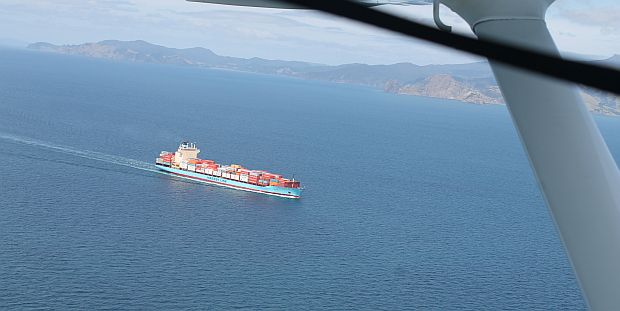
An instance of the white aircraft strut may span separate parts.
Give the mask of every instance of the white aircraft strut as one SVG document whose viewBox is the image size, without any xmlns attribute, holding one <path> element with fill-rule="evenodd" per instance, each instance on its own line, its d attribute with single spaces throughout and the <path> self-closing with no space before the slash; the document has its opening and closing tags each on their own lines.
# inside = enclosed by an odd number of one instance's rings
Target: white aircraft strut
<svg viewBox="0 0 620 311">
<path fill-rule="evenodd" d="M 579 94 L 575 85 L 529 72 L 490 60 L 490 63 L 531 164 L 570 259 L 587 302 L 592 310 L 620 310 L 620 173 L 598 129 Z M 554 0 L 443 0 L 442 2 L 466 20 L 479 38 L 490 39 L 533 49 L 560 56 L 544 20 L 545 11 Z"/>
</svg>

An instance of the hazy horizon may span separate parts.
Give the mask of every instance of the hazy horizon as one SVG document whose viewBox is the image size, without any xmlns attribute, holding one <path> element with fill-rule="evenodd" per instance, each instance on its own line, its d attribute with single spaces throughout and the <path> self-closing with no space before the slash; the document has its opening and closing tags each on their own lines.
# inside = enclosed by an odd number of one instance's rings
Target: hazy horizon
<svg viewBox="0 0 620 311">
<path fill-rule="evenodd" d="M 208 50 L 220 56 L 242 58 L 246 59 L 255 58 L 277 61 L 305 62 L 319 65 L 334 66 L 353 64 L 374 65 L 391 65 L 407 63 L 421 66 L 436 65 L 451 65 L 468 64 L 488 61 L 484 59 L 473 59 L 468 62 L 431 63 L 422 65 L 411 62 L 404 61 L 400 62 L 377 64 L 372 64 L 357 62 L 334 64 L 319 63 L 306 61 L 297 59 L 289 59 L 267 58 L 255 56 L 241 57 L 218 53 L 208 46 L 198 46 L 178 47 L 168 46 L 147 41 L 142 39 L 128 40 L 121 40 L 112 38 L 96 41 L 89 41 L 73 44 L 65 44 L 47 41 L 27 42 L 23 41 L 0 38 L 0 48 L 8 48 L 30 50 L 28 48 L 31 44 L 42 43 L 46 43 L 58 46 L 75 46 L 85 44 L 99 43 L 105 41 L 133 42 L 140 41 L 146 42 L 146 43 L 162 47 L 183 50 L 181 49 L 202 48 Z M 594 55 L 589 55 L 564 52 L 562 56 L 577 59 L 591 61 L 606 60 L 614 57 L 620 55 L 620 54 L 613 54 L 608 56 Z"/>
<path fill-rule="evenodd" d="M 18 43 L 48 42 L 61 45 L 94 42 L 110 39 L 127 41 L 142 40 L 155 44 L 176 48 L 205 47 L 220 55 L 248 58 L 257 57 L 268 59 L 292 60 L 333 65 L 349 63 L 384 64 L 407 62 L 419 65 L 468 63 L 482 59 L 470 55 L 314 11 L 246 8 L 179 1 L 149 0 L 102 0 L 79 2 L 69 0 L 51 1 L 27 1 L 7 0 L 0 3 L 0 42 L 14 46 Z M 604 59 L 620 52 L 620 4 L 612 0 L 591 1 L 559 0 L 551 6 L 547 15 L 547 22 L 559 49 L 566 55 L 577 55 L 592 59 Z M 432 25 L 432 8 L 428 6 L 385 6 L 381 9 Z M 442 19 L 460 33 L 473 35 L 464 21 L 446 7 L 442 7 Z"/>
</svg>

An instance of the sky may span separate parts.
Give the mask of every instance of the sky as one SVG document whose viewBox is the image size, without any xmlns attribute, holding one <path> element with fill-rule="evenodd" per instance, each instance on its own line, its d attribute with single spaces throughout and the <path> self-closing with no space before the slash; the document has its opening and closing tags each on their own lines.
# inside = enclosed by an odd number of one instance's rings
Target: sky
<svg viewBox="0 0 620 311">
<path fill-rule="evenodd" d="M 469 55 L 319 12 L 304 10 L 286 10 L 236 7 L 188 2 L 181 0 L 1 0 L 0 5 L 0 44 L 13 46 L 42 41 L 57 44 L 77 44 L 111 39 L 124 40 L 142 40 L 171 47 L 182 48 L 198 46 L 208 48 L 221 55 L 241 57 L 259 57 L 271 59 L 294 60 L 328 64 L 356 63 L 385 64 L 409 62 L 421 65 L 472 62 L 480 59 Z M 547 12 L 547 22 L 558 47 L 567 55 L 585 55 L 601 59 L 620 53 L 620 0 L 557 0 Z M 432 25 L 432 6 L 384 6 L 381 9 Z M 442 7 L 442 20 L 460 33 L 472 34 L 465 22 L 446 7 Z"/>
</svg>

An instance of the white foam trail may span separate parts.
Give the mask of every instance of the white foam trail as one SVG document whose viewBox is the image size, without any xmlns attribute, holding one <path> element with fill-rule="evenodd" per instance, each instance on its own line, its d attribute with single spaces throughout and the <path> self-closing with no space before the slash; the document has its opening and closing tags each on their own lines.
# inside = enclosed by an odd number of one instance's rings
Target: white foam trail
<svg viewBox="0 0 620 311">
<path fill-rule="evenodd" d="M 14 142 L 51 150 L 57 152 L 79 157 L 123 166 L 150 172 L 162 173 L 158 169 L 157 171 L 153 164 L 146 162 L 119 156 L 107 154 L 99 152 L 86 150 L 81 150 L 67 146 L 56 144 L 46 142 L 30 138 L 22 137 L 4 133 L 0 133 L 0 139 L 8 140 Z"/>
</svg>

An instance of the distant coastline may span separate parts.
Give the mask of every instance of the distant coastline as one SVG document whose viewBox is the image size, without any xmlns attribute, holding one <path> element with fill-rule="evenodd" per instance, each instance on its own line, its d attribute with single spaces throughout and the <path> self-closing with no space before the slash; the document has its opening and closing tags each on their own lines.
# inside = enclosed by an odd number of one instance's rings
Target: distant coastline
<svg viewBox="0 0 620 311">
<path fill-rule="evenodd" d="M 76 45 L 56 45 L 44 42 L 29 44 L 27 48 L 33 50 L 122 61 L 179 65 L 288 76 L 306 79 L 370 86 L 391 93 L 449 99 L 476 104 L 503 104 L 503 98 L 488 64 L 484 62 L 465 64 L 433 65 L 420 66 L 409 63 L 386 65 L 348 64 L 334 66 L 296 61 L 285 61 L 256 58 L 242 58 L 222 56 L 204 48 L 175 49 L 149 43 L 145 41 L 127 41 L 107 40 L 94 43 L 87 43 Z M 620 115 L 620 97 L 589 88 L 582 88 L 582 95 L 590 111 L 599 114 L 616 116 Z M 595 62 L 620 67 L 620 55 L 615 55 L 609 59 Z"/>
</svg>

